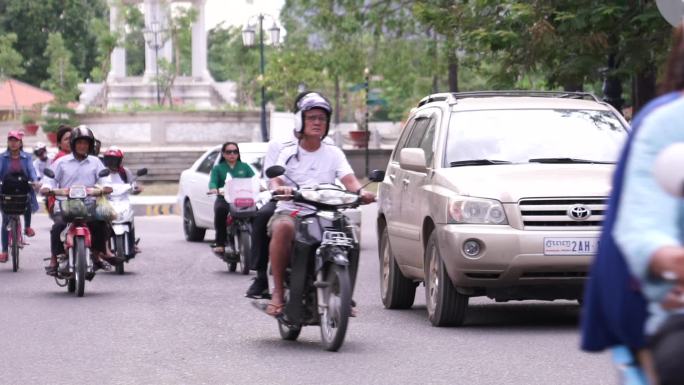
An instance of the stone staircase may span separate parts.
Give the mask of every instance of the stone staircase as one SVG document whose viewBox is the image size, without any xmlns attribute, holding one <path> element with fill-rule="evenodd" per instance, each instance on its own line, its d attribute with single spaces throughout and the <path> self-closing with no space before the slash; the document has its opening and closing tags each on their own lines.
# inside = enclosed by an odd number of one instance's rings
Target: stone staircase
<svg viewBox="0 0 684 385">
<path fill-rule="evenodd" d="M 205 151 L 204 149 L 187 149 L 183 150 L 179 149 L 130 149 L 125 151 L 125 159 L 124 164 L 134 172 L 138 169 L 145 167 L 148 169 L 148 175 L 140 179 L 141 181 L 152 182 L 178 182 L 181 172 L 191 166 Z"/>
</svg>

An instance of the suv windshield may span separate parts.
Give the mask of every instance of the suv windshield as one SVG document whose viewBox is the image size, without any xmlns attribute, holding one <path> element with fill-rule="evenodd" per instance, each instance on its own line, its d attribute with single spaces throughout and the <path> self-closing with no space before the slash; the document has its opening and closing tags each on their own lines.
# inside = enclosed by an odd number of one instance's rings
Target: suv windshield
<svg viewBox="0 0 684 385">
<path fill-rule="evenodd" d="M 486 110 L 454 112 L 451 117 L 446 148 L 445 166 L 458 165 L 471 160 L 497 160 L 489 164 L 512 163 L 611 163 L 616 161 L 620 150 L 627 136 L 627 130 L 611 111 L 586 110 L 533 109 L 517 110 Z"/>
</svg>

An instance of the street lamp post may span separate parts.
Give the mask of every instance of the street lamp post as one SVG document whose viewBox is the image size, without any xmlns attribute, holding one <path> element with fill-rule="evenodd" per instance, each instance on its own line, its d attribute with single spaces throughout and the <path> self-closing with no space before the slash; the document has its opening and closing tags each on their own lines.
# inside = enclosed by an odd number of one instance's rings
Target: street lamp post
<svg viewBox="0 0 684 385">
<path fill-rule="evenodd" d="M 251 21 L 254 18 L 258 18 L 259 40 L 260 66 L 261 90 L 261 107 L 260 126 L 262 139 L 264 142 L 268 141 L 268 133 L 266 121 L 266 104 L 265 87 L 263 81 L 265 70 L 264 45 L 264 37 L 263 22 L 265 17 L 270 17 L 273 21 L 273 25 L 269 29 L 271 45 L 275 46 L 279 43 L 280 33 L 280 29 L 276 23 L 275 18 L 267 14 L 259 14 L 250 18 Z M 255 34 L 256 36 L 255 26 L 248 22 L 247 26 L 242 30 L 243 45 L 247 47 L 253 46 L 255 42 Z"/>
<path fill-rule="evenodd" d="M 366 67 L 364 70 L 365 84 L 364 82 L 365 94 L 365 122 L 364 127 L 366 131 L 364 141 L 365 139 L 365 176 L 368 177 L 369 173 L 369 148 L 370 142 L 369 119 L 370 115 L 369 108 L 369 82 L 370 70 Z"/>
<path fill-rule="evenodd" d="M 158 21 L 153 21 L 150 26 L 150 28 L 143 31 L 144 33 L 146 42 L 150 48 L 154 49 L 155 55 L 155 66 L 156 88 L 157 105 L 161 104 L 160 90 L 159 67 L 158 52 L 160 48 L 164 45 L 165 41 L 162 35 L 166 31 L 162 29 Z"/>
</svg>

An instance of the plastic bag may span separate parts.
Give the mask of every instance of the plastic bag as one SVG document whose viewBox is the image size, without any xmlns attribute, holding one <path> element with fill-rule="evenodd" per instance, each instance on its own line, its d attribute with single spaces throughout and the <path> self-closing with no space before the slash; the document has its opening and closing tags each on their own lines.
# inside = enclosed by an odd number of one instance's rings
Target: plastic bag
<svg viewBox="0 0 684 385">
<path fill-rule="evenodd" d="M 116 211 L 109 201 L 105 195 L 102 195 L 97 198 L 96 203 L 95 215 L 95 219 L 101 221 L 111 221 L 116 219 L 118 215 Z"/>
</svg>

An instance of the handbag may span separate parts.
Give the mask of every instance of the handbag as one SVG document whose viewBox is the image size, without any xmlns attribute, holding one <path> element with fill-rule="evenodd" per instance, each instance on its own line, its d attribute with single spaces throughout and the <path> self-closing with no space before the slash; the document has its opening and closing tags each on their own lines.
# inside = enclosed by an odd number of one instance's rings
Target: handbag
<svg viewBox="0 0 684 385">
<path fill-rule="evenodd" d="M 110 202 L 105 195 L 100 195 L 96 200 L 95 219 L 101 221 L 111 221 L 116 219 L 118 215 L 116 211 Z"/>
</svg>

